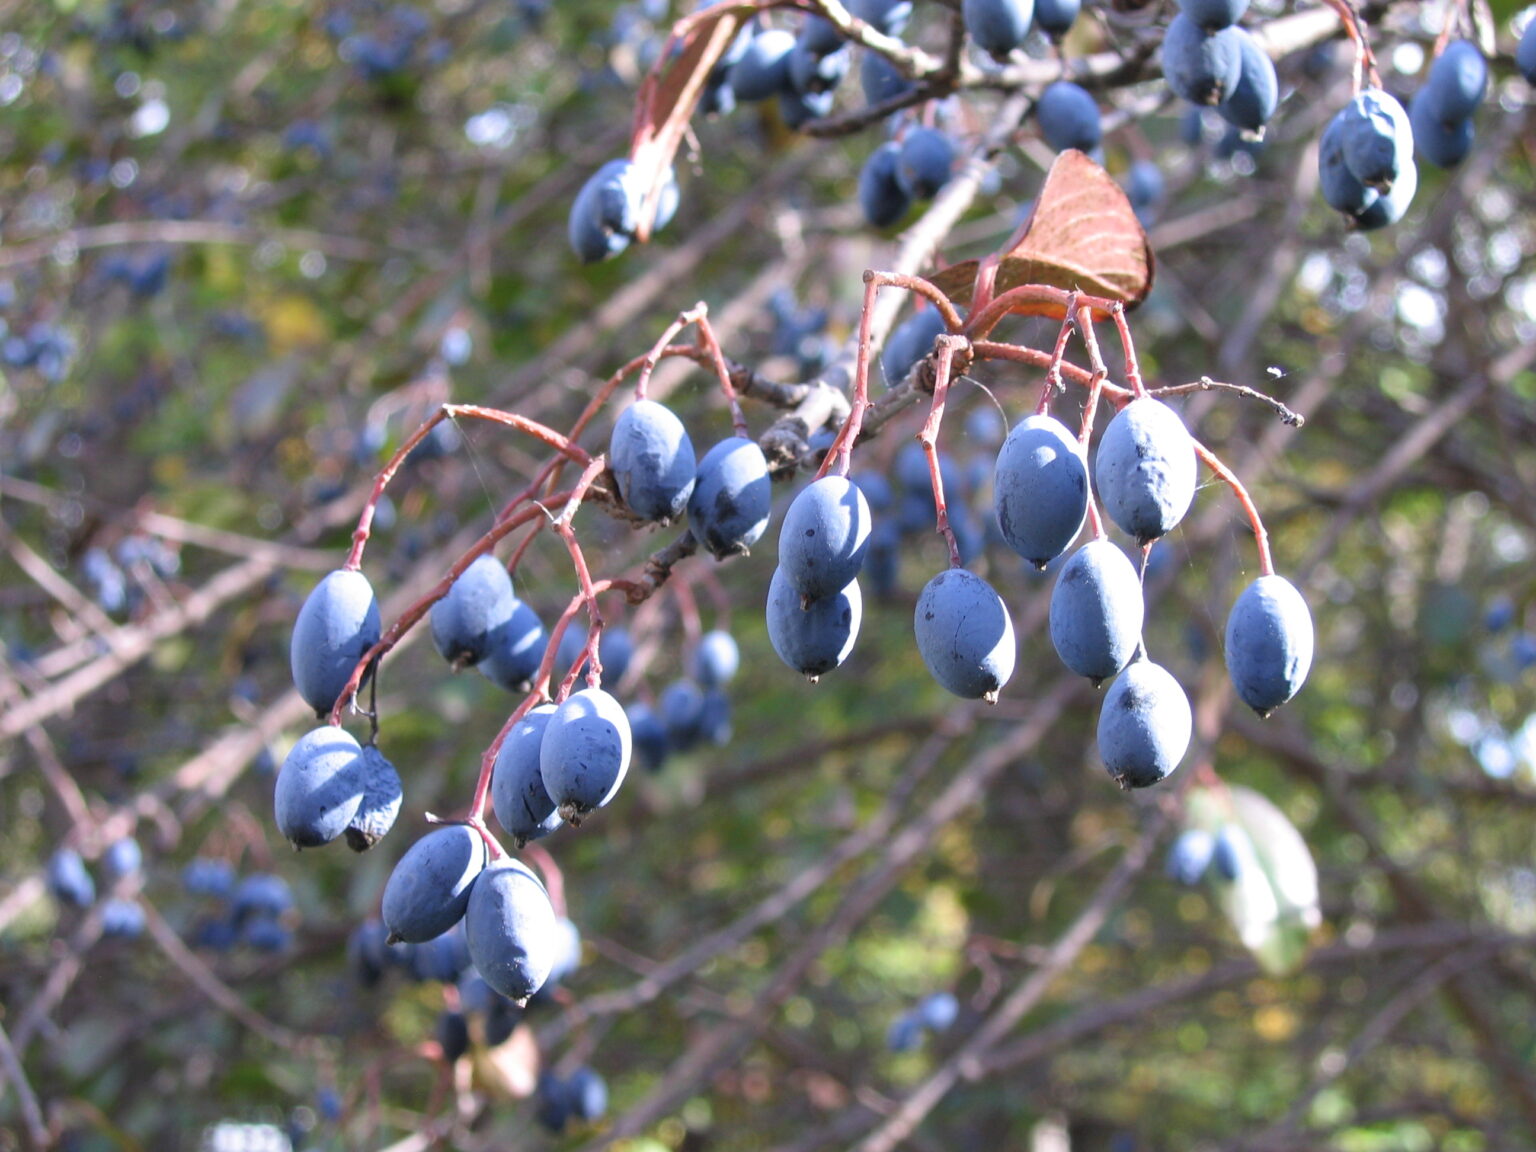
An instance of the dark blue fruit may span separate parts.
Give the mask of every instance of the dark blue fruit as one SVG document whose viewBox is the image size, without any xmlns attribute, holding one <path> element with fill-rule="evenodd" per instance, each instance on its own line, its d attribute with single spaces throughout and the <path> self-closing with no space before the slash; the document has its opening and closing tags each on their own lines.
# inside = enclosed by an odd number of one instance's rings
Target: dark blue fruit
<svg viewBox="0 0 1536 1152">
<path fill-rule="evenodd" d="M 1248 0 L 1179 0 L 1180 11 L 1198 26 L 1208 31 L 1218 31 L 1236 23 L 1248 8 Z"/>
<path fill-rule="evenodd" d="M 941 991 L 927 995 L 915 1006 L 914 1015 L 924 1027 L 935 1032 L 944 1032 L 955 1023 L 959 1013 L 959 1002 L 951 992 Z"/>
<path fill-rule="evenodd" d="M 933 351 L 935 339 L 946 331 L 943 317 L 935 308 L 927 307 L 916 312 L 892 331 L 881 354 L 881 365 L 887 386 L 893 388 L 903 382 L 917 362 Z"/>
<path fill-rule="evenodd" d="M 566 1082 L 566 1093 L 574 1116 L 581 1121 L 590 1122 L 600 1119 L 607 1112 L 608 1098 L 607 1087 L 602 1077 L 594 1070 L 586 1066 L 581 1066 L 575 1070 Z"/>
<path fill-rule="evenodd" d="M 568 236 L 572 249 L 583 263 L 594 263 L 618 255 L 628 246 L 638 228 L 644 190 L 630 161 L 621 158 L 607 162 L 584 185 L 573 202 L 568 221 Z M 656 208 L 653 231 L 662 229 L 676 212 L 680 195 L 674 174 L 669 169 Z"/>
<path fill-rule="evenodd" d="M 1192 716 L 1187 696 L 1170 672 L 1147 659 L 1140 659 L 1125 667 L 1106 692 L 1097 727 L 1097 746 L 1108 771 L 1123 788 L 1147 787 L 1165 778 L 1178 766 L 1188 748 L 1192 730 Z"/>
<path fill-rule="evenodd" d="M 661 722 L 670 747 L 679 752 L 686 752 L 698 744 L 703 734 L 703 694 L 698 685 L 687 679 L 679 679 L 668 684 L 663 690 L 660 698 Z"/>
<path fill-rule="evenodd" d="M 858 185 L 859 202 L 868 224 L 881 229 L 899 222 L 910 208 L 912 201 L 897 177 L 897 169 L 901 146 L 894 142 L 887 142 L 876 149 L 861 168 Z"/>
<path fill-rule="evenodd" d="M 616 256 L 627 248 L 638 225 L 640 198 L 632 175 L 633 169 L 629 159 L 620 158 L 608 161 L 583 185 L 572 204 L 568 220 L 568 237 L 571 248 L 582 263 L 593 263 Z"/>
<path fill-rule="evenodd" d="M 930 200 L 950 180 L 955 160 L 955 147 L 948 135 L 939 129 L 919 126 L 908 130 L 900 142 L 896 175 L 901 187 L 912 200 Z"/>
<path fill-rule="evenodd" d="M 573 823 L 583 814 L 608 804 L 623 782 L 631 757 L 631 735 L 624 709 L 614 697 L 600 688 L 587 688 L 574 693 L 559 705 L 546 725 L 540 750 L 540 768 L 545 790 L 565 818 Z"/>
<path fill-rule="evenodd" d="M 654 773 L 663 767 L 671 749 L 666 729 L 661 720 L 650 706 L 637 700 L 626 707 L 626 714 L 632 733 L 633 754 L 643 768 Z"/>
<path fill-rule="evenodd" d="M 359 744 L 349 733 L 338 727 L 326 725 L 308 732 L 295 743 L 282 764 L 275 786 L 275 818 L 280 832 L 297 848 L 318 847 L 340 837 L 359 811 L 367 783 Z"/>
<path fill-rule="evenodd" d="M 855 0 L 846 6 L 852 14 L 865 21 L 887 36 L 899 37 L 905 29 L 913 10 L 912 0 Z"/>
<path fill-rule="evenodd" d="M 767 598 L 766 615 L 769 638 L 774 650 L 785 664 L 813 680 L 841 665 L 850 653 L 857 637 L 862 617 L 862 596 L 856 579 L 832 595 L 806 602 L 782 568 L 776 568 L 771 580 Z"/>
<path fill-rule="evenodd" d="M 1449 124 L 1470 119 L 1485 96 L 1488 82 L 1487 62 L 1476 45 L 1465 39 L 1456 39 L 1449 42 L 1442 54 L 1433 60 L 1421 93 L 1426 106 L 1426 112 L 1442 122 Z"/>
<path fill-rule="evenodd" d="M 794 498 L 784 517 L 779 538 L 778 566 L 804 598 L 817 599 L 833 595 L 858 576 L 866 552 L 872 517 L 861 490 L 844 476 L 827 474 L 809 485 Z"/>
<path fill-rule="evenodd" d="M 819 56 L 830 54 L 846 46 L 846 42 L 836 26 L 823 17 L 815 15 L 807 15 L 799 30 L 797 41 L 806 51 Z"/>
<path fill-rule="evenodd" d="M 993 495 L 997 524 L 1005 543 L 1040 570 L 1069 546 L 1078 535 L 1086 518 L 1088 495 L 1088 471 L 1078 440 L 1064 424 L 1049 415 L 1032 415 L 1019 422 L 1008 435 L 998 453 L 993 476 Z"/>
<path fill-rule="evenodd" d="M 140 904 L 133 900 L 121 898 L 111 898 L 103 901 L 100 911 L 100 923 L 102 936 L 132 939 L 142 935 L 146 924 L 145 913 Z"/>
<path fill-rule="evenodd" d="M 1259 132 L 1267 123 L 1278 105 L 1278 81 L 1273 61 L 1246 30 L 1240 28 L 1235 30 L 1239 41 L 1241 63 L 1239 79 L 1232 91 L 1217 107 L 1218 113 L 1231 125 L 1247 132 Z"/>
<path fill-rule="evenodd" d="M 1241 43 L 1231 27 L 1215 32 L 1207 32 L 1181 12 L 1170 22 L 1162 45 L 1161 58 L 1165 79 L 1176 94 L 1196 105 L 1216 105 L 1229 96 L 1238 83 L 1241 70 Z"/>
<path fill-rule="evenodd" d="M 1081 0 L 1035 0 L 1034 11 L 1034 21 L 1036 26 L 1053 39 L 1059 39 L 1067 34 L 1075 22 L 1081 10 Z"/>
<path fill-rule="evenodd" d="M 1515 58 L 1518 69 L 1529 85 L 1536 86 L 1536 20 L 1532 20 L 1527 23 L 1517 46 Z"/>
<path fill-rule="evenodd" d="M 329 714 L 362 655 L 380 639 L 381 625 L 378 604 L 368 580 L 359 571 L 342 569 L 328 573 L 305 600 L 294 626 L 290 648 L 292 679 L 301 696 L 319 715 Z"/>
<path fill-rule="evenodd" d="M 742 56 L 731 69 L 729 82 L 739 100 L 753 102 L 765 100 L 789 89 L 789 56 L 795 45 L 795 35 L 784 29 L 765 29 L 753 37 Z"/>
<path fill-rule="evenodd" d="M 1410 100 L 1409 116 L 1416 153 L 1440 168 L 1451 168 L 1461 163 L 1471 151 L 1475 135 L 1474 125 L 1470 118 L 1449 122 L 1442 121 L 1430 112 L 1424 91 L 1420 91 Z"/>
<path fill-rule="evenodd" d="M 1136 568 L 1120 548 L 1108 540 L 1094 540 L 1077 550 L 1062 568 L 1052 592 L 1049 615 L 1049 633 L 1059 657 L 1068 668 L 1098 684 L 1115 675 L 1129 663 L 1140 643 L 1144 616 L 1144 599 Z"/>
<path fill-rule="evenodd" d="M 457 669 L 478 664 L 490 650 L 497 631 L 510 621 L 516 602 L 511 579 L 505 566 L 493 555 L 488 553 L 477 557 L 457 578 L 443 597 L 431 606 L 430 627 L 433 641 L 440 655 Z"/>
<path fill-rule="evenodd" d="M 752 440 L 734 436 L 720 442 L 710 449 L 699 463 L 695 487 L 687 504 L 691 531 L 703 546 L 718 559 L 746 553 L 766 529 L 771 510 L 772 494 L 767 462 L 759 446 Z"/>
<path fill-rule="evenodd" d="M 1211 864 L 1216 841 L 1210 832 L 1203 828 L 1186 828 L 1176 839 L 1170 849 L 1166 864 L 1166 874 L 1178 883 L 1188 886 L 1196 884 L 1204 875 Z"/>
<path fill-rule="evenodd" d="M 963 568 L 949 568 L 931 579 L 918 597 L 914 617 L 914 629 L 919 652 L 933 677 L 948 691 L 965 698 L 994 700 L 1013 673 L 1016 656 L 1016 644 L 1010 616 L 1001 598 L 985 580 Z"/>
<path fill-rule="evenodd" d="M 463 917 L 472 891 L 487 863 L 487 847 L 480 834 L 465 825 L 446 825 L 429 832 L 412 845 L 393 870 L 383 891 L 381 916 L 390 933 L 389 942 L 422 943 L 443 935 Z"/>
<path fill-rule="evenodd" d="M 1095 476 L 1101 500 L 1111 520 L 1142 544 L 1163 536 L 1180 522 L 1193 501 L 1197 477 L 1197 460 L 1193 441 L 1178 414 L 1159 400 L 1143 396 L 1128 403 L 1111 421 L 1100 440 L 1095 463 Z"/>
<path fill-rule="evenodd" d="M 860 63 L 860 75 L 861 87 L 867 103 L 873 105 L 904 96 L 916 89 L 915 82 L 908 78 L 887 58 L 877 53 L 865 50 Z"/>
<path fill-rule="evenodd" d="M 1364 232 L 1396 223 L 1406 212 L 1417 190 L 1417 166 L 1410 160 L 1400 171 L 1390 190 L 1380 195 L 1353 218 L 1356 227 Z"/>
<path fill-rule="evenodd" d="M 293 897 L 288 885 L 281 877 L 267 873 L 255 873 L 245 878 L 237 885 L 231 898 L 231 919 L 239 924 L 250 916 L 280 917 L 293 907 Z"/>
<path fill-rule="evenodd" d="M 1294 585 L 1279 575 L 1263 575 L 1251 583 L 1237 599 L 1226 623 L 1225 652 L 1228 673 L 1240 697 L 1262 717 L 1291 699 L 1302 686 L 1310 668 L 1314 647 L 1313 625 L 1307 605 Z"/>
<path fill-rule="evenodd" d="M 546 726 L 556 710 L 555 705 L 546 703 L 534 707 L 513 727 L 504 740 L 494 763 L 491 784 L 491 799 L 498 821 L 519 846 L 547 835 L 564 823 L 543 785 L 540 763 L 540 747 Z"/>
<path fill-rule="evenodd" d="M 1069 81 L 1057 81 L 1046 87 L 1036 106 L 1036 113 L 1042 137 L 1048 145 L 1057 151 L 1072 149 L 1090 152 L 1099 146 L 1102 136 L 1100 112 L 1095 100 L 1087 90 Z"/>
<path fill-rule="evenodd" d="M 1353 218 L 1371 206 L 1380 195 L 1377 189 L 1367 186 L 1355 176 L 1346 162 L 1344 149 L 1345 119 L 1342 111 L 1333 117 L 1325 128 L 1319 143 L 1319 169 L 1320 187 L 1325 200 L 1335 210 Z"/>
<path fill-rule="evenodd" d="M 818 53 L 808 47 L 798 38 L 786 61 L 788 85 L 796 92 L 806 94 L 820 94 L 829 92 L 840 84 L 850 69 L 852 60 L 852 45 L 844 45 L 830 52 Z"/>
<path fill-rule="evenodd" d="M 357 852 L 367 851 L 392 828 L 397 818 L 403 798 L 402 785 L 398 772 L 374 745 L 370 744 L 361 749 L 361 766 L 364 783 L 363 797 L 356 813 L 346 827 L 344 834 L 348 847 Z"/>
<path fill-rule="evenodd" d="M 118 879 L 135 875 L 141 870 L 143 860 L 142 851 L 137 841 L 131 837 L 123 837 L 110 844 L 102 856 L 101 863 L 104 871 L 110 879 Z"/>
<path fill-rule="evenodd" d="M 1356 179 L 1367 186 L 1382 191 L 1388 190 L 1400 171 L 1412 162 L 1414 142 L 1413 130 L 1406 112 L 1396 98 L 1379 88 L 1368 88 L 1361 91 L 1340 113 L 1344 162 Z"/>
<path fill-rule="evenodd" d="M 1213 843 L 1210 864 L 1221 879 L 1230 882 L 1236 881 L 1241 873 L 1246 846 L 1242 842 L 1246 834 L 1233 825 L 1228 824 L 1222 826 L 1215 835 Z"/>
<path fill-rule="evenodd" d="M 520 599 L 515 599 L 509 619 L 493 633 L 486 655 L 476 666 L 485 677 L 508 691 L 517 692 L 528 689 L 547 648 L 548 636 L 545 627 L 536 610 Z"/>
<path fill-rule="evenodd" d="M 526 866 L 510 858 L 500 860 L 483 872 L 470 893 L 464 919 L 469 956 L 476 970 L 493 990 L 514 1001 L 523 1002 L 543 985 L 554 966 L 557 928 L 555 913 L 542 883 Z"/>
<path fill-rule="evenodd" d="M 966 32 L 981 49 L 998 59 L 1004 58 L 1022 43 L 1028 33 L 1035 14 L 1034 0 L 963 0 L 961 11 Z"/>
<path fill-rule="evenodd" d="M 440 1012 L 435 1026 L 434 1033 L 442 1052 L 442 1058 L 448 1063 L 453 1063 L 468 1052 L 470 1041 L 468 1021 L 461 1012 L 445 1010 Z"/>
<path fill-rule="evenodd" d="M 182 871 L 182 885 L 189 894 L 226 900 L 232 892 L 235 884 L 235 870 L 227 860 L 200 856 L 189 861 Z"/>
<path fill-rule="evenodd" d="M 887 1032 L 887 1048 L 893 1052 L 902 1052 L 914 1050 L 921 1042 L 923 1030 L 922 1022 L 913 1013 L 905 1013 L 893 1020 Z"/>
<path fill-rule="evenodd" d="M 666 406 L 648 399 L 640 399 L 624 410 L 616 420 L 609 442 L 609 463 L 625 505 L 643 521 L 666 524 L 682 514 L 694 486 L 697 463 L 693 445 L 680 419 Z"/>
<path fill-rule="evenodd" d="M 1153 160 L 1138 160 L 1132 164 L 1126 175 L 1125 186 L 1127 197 L 1138 218 L 1145 226 L 1153 221 L 1161 207 L 1166 194 L 1166 184 L 1161 170 Z M 1200 116 L 1200 110 L 1194 109 L 1196 116 Z"/>
<path fill-rule="evenodd" d="M 786 127 L 793 131 L 798 130 L 811 121 L 825 117 L 831 113 L 834 102 L 833 91 L 811 92 L 784 91 L 778 95 L 778 104 L 780 115 Z"/>
<path fill-rule="evenodd" d="M 740 657 L 739 648 L 731 633 L 717 629 L 705 633 L 700 639 L 694 651 L 691 667 L 693 678 L 705 689 L 722 687 L 733 679 L 739 667 Z"/>
<path fill-rule="evenodd" d="M 61 848 L 54 852 L 48 861 L 45 871 L 45 880 L 48 891 L 58 902 L 81 908 L 89 907 L 95 901 L 95 884 L 80 854 L 72 848 Z"/>
<path fill-rule="evenodd" d="M 729 697 L 720 689 L 711 689 L 704 692 L 701 704 L 699 725 L 701 740 L 722 747 L 729 743 L 732 735 L 732 705 Z"/>
</svg>

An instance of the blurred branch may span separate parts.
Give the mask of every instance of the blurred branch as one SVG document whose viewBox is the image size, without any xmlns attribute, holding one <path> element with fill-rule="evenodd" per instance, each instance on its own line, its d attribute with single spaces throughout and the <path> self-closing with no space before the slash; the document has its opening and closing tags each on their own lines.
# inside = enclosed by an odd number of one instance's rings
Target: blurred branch
<svg viewBox="0 0 1536 1152">
<path fill-rule="evenodd" d="M 31 241 L 12 244 L 0 250 L 0 270 L 43 262 L 59 253 L 138 244 L 178 244 L 187 245 L 236 244 L 252 246 L 276 242 L 293 250 L 322 252 L 326 256 L 349 261 L 376 262 L 389 255 L 420 256 L 417 250 L 348 237 L 335 236 L 311 230 L 278 227 L 268 223 L 247 226 L 215 221 L 146 220 L 81 227 Z"/>
<path fill-rule="evenodd" d="M 4 1027 L 0 1023 L 0 1070 L 15 1092 L 22 1121 L 21 1135 L 24 1148 L 34 1152 L 41 1152 L 53 1145 L 37 1097 L 30 1084 L 17 1053 Z"/>
</svg>

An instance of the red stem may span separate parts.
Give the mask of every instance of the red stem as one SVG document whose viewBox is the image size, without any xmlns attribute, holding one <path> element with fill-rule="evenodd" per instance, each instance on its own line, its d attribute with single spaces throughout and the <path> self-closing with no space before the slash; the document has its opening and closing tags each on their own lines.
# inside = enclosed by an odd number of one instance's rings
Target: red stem
<svg viewBox="0 0 1536 1152">
<path fill-rule="evenodd" d="M 860 433 L 864 416 L 869 406 L 868 383 L 871 354 L 872 320 L 875 300 L 881 285 L 877 274 L 866 271 L 863 303 L 861 310 L 854 380 L 854 395 L 849 414 L 813 479 L 819 479 L 833 470 L 838 476 L 847 476 L 850 468 L 852 448 Z"/>
<path fill-rule="evenodd" d="M 475 405 L 443 404 L 404 442 L 377 476 L 354 533 L 352 546 L 343 567 L 352 571 L 360 568 L 364 548 L 369 537 L 376 506 L 386 487 L 411 451 L 444 419 L 455 419 L 462 416 L 500 423 L 526 433 L 556 449 L 562 456 L 585 464 L 591 457 L 570 439 L 538 422 L 503 410 Z"/>
<path fill-rule="evenodd" d="M 1062 377 L 1062 369 L 1067 343 L 1076 325 L 1076 311 L 1075 300 L 1077 293 L 1073 292 L 1056 340 L 1046 378 L 1036 409 L 1036 415 L 1044 415 L 1048 414 L 1052 398 L 1066 389 Z"/>
<path fill-rule="evenodd" d="M 701 301 L 690 312 L 683 314 L 694 321 L 698 328 L 697 341 L 703 352 L 707 354 L 716 371 L 721 389 L 730 407 L 734 432 L 739 438 L 750 439 L 750 430 L 747 424 L 737 395 L 731 382 L 731 372 L 719 343 L 708 320 L 706 305 Z"/>
<path fill-rule="evenodd" d="M 1233 472 L 1212 452 L 1198 441 L 1194 441 L 1194 447 L 1199 458 L 1223 481 L 1232 489 L 1249 520 L 1256 541 L 1261 575 L 1273 575 L 1274 571 L 1268 536 L 1256 507 L 1245 487 Z"/>
<path fill-rule="evenodd" d="M 938 338 L 936 343 L 938 355 L 933 396 L 928 417 L 918 437 L 928 461 L 937 520 L 936 531 L 945 537 L 949 550 L 951 567 L 962 567 L 956 538 L 948 518 L 937 446 L 937 436 L 942 420 L 945 400 L 950 381 L 951 365 L 957 344 L 964 345 L 964 339 L 945 335 Z"/>
<path fill-rule="evenodd" d="M 331 725 L 340 725 L 343 710 L 354 703 L 356 693 L 367 670 L 393 648 L 405 633 L 425 616 L 433 605 L 444 596 L 457 578 L 477 559 L 491 550 L 497 542 L 521 525 L 547 515 L 542 506 L 531 506 L 497 523 L 468 548 L 441 579 L 425 594 L 408 608 L 371 648 L 362 655 L 333 707 L 329 719 Z M 561 500 L 570 494 L 565 492 L 555 498 Z"/>
<path fill-rule="evenodd" d="M 531 843 L 523 846 L 522 853 L 537 869 L 542 878 L 552 906 L 556 914 L 563 918 L 567 917 L 567 908 L 564 891 L 563 874 L 545 846 Z"/>
<path fill-rule="evenodd" d="M 1127 382 L 1136 398 L 1145 398 L 1147 392 L 1141 373 L 1123 305 L 1117 304 L 1112 312 L 1113 317 L 1124 351 Z"/>
</svg>

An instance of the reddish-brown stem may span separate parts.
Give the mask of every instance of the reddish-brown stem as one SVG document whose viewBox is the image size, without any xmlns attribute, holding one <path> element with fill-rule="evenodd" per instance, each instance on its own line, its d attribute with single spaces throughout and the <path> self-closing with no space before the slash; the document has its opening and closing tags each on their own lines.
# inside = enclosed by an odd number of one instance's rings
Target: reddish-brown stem
<svg viewBox="0 0 1536 1152">
<path fill-rule="evenodd" d="M 530 843 L 523 847 L 522 853 L 538 871 L 543 881 L 552 906 L 556 914 L 563 918 L 567 916 L 567 906 L 564 894 L 563 874 L 550 853 L 543 845 Z"/>
<path fill-rule="evenodd" d="M 881 285 L 877 274 L 866 271 L 863 303 L 861 311 L 854 379 L 854 396 L 849 414 L 818 470 L 814 479 L 820 479 L 831 471 L 840 476 L 846 476 L 850 470 L 852 448 L 860 433 L 864 416 L 868 408 L 868 381 L 871 355 L 872 323 L 875 300 Z"/>
<path fill-rule="evenodd" d="M 648 353 L 640 359 L 640 371 L 636 383 L 634 392 L 636 400 L 645 399 L 650 378 L 657 364 L 663 356 L 672 338 L 696 318 L 693 314 L 705 306 L 701 303 L 692 310 L 680 313 L 667 327 Z M 620 378 L 628 374 L 626 370 L 621 369 Z"/>
<path fill-rule="evenodd" d="M 1353 72 L 1353 85 L 1355 93 L 1359 93 L 1363 85 L 1363 81 L 1374 87 L 1380 87 L 1380 79 L 1373 53 L 1366 38 L 1364 25 L 1350 0 L 1323 0 L 1338 13 L 1346 33 L 1355 46 L 1355 60 Z"/>
<path fill-rule="evenodd" d="M 937 360 L 933 396 L 928 417 L 918 437 L 928 461 L 936 514 L 936 531 L 944 536 L 949 550 L 951 567 L 962 567 L 956 536 L 949 522 L 937 447 L 937 438 L 943 415 L 944 405 L 950 381 L 952 362 L 957 345 L 964 346 L 963 338 L 942 336 L 937 339 Z"/>
<path fill-rule="evenodd" d="M 1032 305 L 1047 305 L 1065 312 L 1072 306 L 1085 307 L 1108 314 L 1123 306 L 1117 301 L 1044 285 L 1021 285 L 1005 291 L 978 311 L 974 311 L 961 330 L 974 340 L 983 340 L 1008 314 Z"/>
<path fill-rule="evenodd" d="M 1084 308 L 1081 315 L 1081 332 L 1093 371 L 1088 385 L 1089 394 L 1085 402 L 1079 434 L 1079 441 L 1084 460 L 1088 460 L 1088 449 L 1100 399 L 1107 385 L 1108 370 L 1105 364 L 1089 310 Z M 1104 524 L 1090 483 L 1087 506 L 1089 523 L 1093 539 L 1098 540 L 1105 538 Z"/>
<path fill-rule="evenodd" d="M 1260 575 L 1274 575 L 1274 570 L 1267 534 L 1257 509 L 1245 487 L 1232 471 L 1212 452 L 1198 441 L 1194 441 L 1195 449 L 1198 456 L 1214 473 L 1232 489 L 1249 520 L 1255 538 L 1259 559 Z"/>
<path fill-rule="evenodd" d="M 698 605 L 691 584 L 686 580 L 679 580 L 672 585 L 673 596 L 676 602 L 679 621 L 684 633 L 684 651 L 691 650 L 697 643 L 702 631 L 702 624 Z"/>
<path fill-rule="evenodd" d="M 1051 400 L 1066 389 L 1062 377 L 1062 369 L 1067 343 L 1075 327 L 1076 309 L 1075 302 L 1077 294 L 1074 290 L 1064 316 L 1052 354 L 1044 385 L 1036 409 L 1036 415 L 1048 415 Z"/>
<path fill-rule="evenodd" d="M 373 488 L 365 504 L 354 532 L 352 545 L 343 567 L 349 570 L 359 569 L 364 549 L 369 537 L 376 506 L 388 484 L 413 449 L 443 420 L 464 417 L 487 420 L 505 425 L 526 433 L 556 449 L 561 456 L 585 464 L 591 457 L 569 438 L 538 422 L 504 410 L 475 405 L 443 404 L 409 436 L 376 477 Z"/>
<path fill-rule="evenodd" d="M 937 308 L 944 320 L 947 331 L 953 333 L 958 332 L 964 327 L 965 321 L 950 298 L 935 285 L 920 277 L 897 273 L 877 271 L 866 271 L 865 276 L 866 284 L 872 281 L 879 286 L 893 286 L 921 295 Z"/>
<path fill-rule="evenodd" d="M 1147 392 L 1140 369 L 1123 304 L 1118 304 L 1111 310 L 1124 353 L 1126 378 L 1133 394 L 1137 398 L 1145 398 Z M 1087 316 L 1084 321 L 1091 324 L 1091 316 Z"/>
<path fill-rule="evenodd" d="M 482 756 L 480 769 L 470 809 L 470 823 L 483 822 L 495 763 L 505 741 L 515 726 L 532 708 L 545 699 L 544 694 L 533 690 L 518 704 Z"/>
<path fill-rule="evenodd" d="M 371 648 L 362 655 L 332 709 L 328 722 L 339 726 L 344 709 L 353 704 L 356 693 L 367 670 L 392 649 L 404 634 L 427 614 L 433 604 L 444 596 L 457 578 L 480 556 L 489 552 L 497 542 L 523 524 L 548 515 L 542 506 L 530 506 L 504 520 L 498 522 L 465 551 L 449 570 L 430 590 L 408 608 Z M 569 497 L 570 493 L 560 493 L 551 502 L 557 502 Z"/>
<path fill-rule="evenodd" d="M 750 438 L 750 432 L 731 380 L 731 371 L 723 352 L 708 320 L 706 304 L 701 302 L 687 314 L 693 318 L 698 328 L 697 341 L 709 358 L 715 369 L 723 393 L 729 405 L 735 434 L 744 439 Z"/>
<path fill-rule="evenodd" d="M 580 589 L 589 616 L 589 634 L 583 651 L 566 679 L 572 680 L 585 664 L 590 687 L 600 686 L 602 671 L 598 648 L 604 622 L 596 598 L 597 594 L 590 570 L 571 523 L 584 495 L 594 480 L 606 467 L 606 459 L 600 456 L 593 459 L 582 472 L 562 512 L 552 524 L 564 541 L 576 572 Z M 562 694 L 569 692 L 569 685 L 562 683 Z"/>
</svg>

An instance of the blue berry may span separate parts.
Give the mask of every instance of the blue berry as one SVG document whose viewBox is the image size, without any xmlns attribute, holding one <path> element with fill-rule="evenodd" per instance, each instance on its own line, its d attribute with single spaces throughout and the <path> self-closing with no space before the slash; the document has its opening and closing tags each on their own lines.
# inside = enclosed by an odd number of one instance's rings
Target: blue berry
<svg viewBox="0 0 1536 1152">
<path fill-rule="evenodd" d="M 1112 777 L 1125 788 L 1145 788 L 1167 777 L 1178 765 L 1188 748 L 1192 730 L 1192 717 L 1188 699 L 1180 685 L 1168 671 L 1147 659 L 1133 661 L 1116 678 L 1105 695 L 1097 729 L 1099 753 Z"/>
<path fill-rule="evenodd" d="M 1262 717 L 1291 699 L 1304 683 L 1313 657 L 1314 637 L 1311 615 L 1303 598 L 1291 582 L 1277 575 L 1263 575 L 1251 583 L 1238 598 L 1228 618 L 1225 635 L 1225 654 L 1228 672 L 1240 697 Z"/>
<path fill-rule="evenodd" d="M 963 568 L 948 568 L 929 581 L 918 598 L 914 616 L 914 628 L 919 652 L 933 677 L 947 690 L 964 698 L 994 700 L 1013 673 L 1016 656 L 1016 644 L 1010 615 L 1002 600 L 988 582 Z"/>
</svg>

